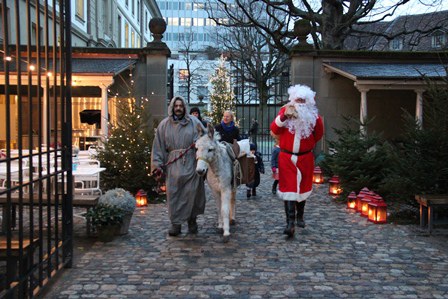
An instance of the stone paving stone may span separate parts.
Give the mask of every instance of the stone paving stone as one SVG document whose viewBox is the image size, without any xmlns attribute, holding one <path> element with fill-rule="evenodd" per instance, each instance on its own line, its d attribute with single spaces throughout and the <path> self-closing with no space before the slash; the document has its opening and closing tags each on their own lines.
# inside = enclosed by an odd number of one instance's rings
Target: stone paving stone
<svg viewBox="0 0 448 299">
<path fill-rule="evenodd" d="M 448 298 L 448 235 L 441 233 L 430 235 L 416 225 L 404 226 L 392 224 L 374 225 L 327 194 L 328 184 L 317 185 L 307 202 L 305 210 L 306 228 L 298 228 L 294 239 L 288 240 L 282 233 L 286 223 L 283 204 L 271 191 L 272 181 L 269 174 L 264 174 L 257 192 L 260 196 L 247 200 L 244 186 L 237 190 L 237 224 L 231 227 L 231 237 L 229 243 L 222 243 L 222 236 L 216 233 L 217 219 L 215 202 L 208 194 L 205 214 L 198 217 L 199 232 L 196 236 L 188 234 L 187 224 L 183 224 L 181 236 L 168 237 L 169 222 L 165 203 L 136 209 L 132 219 L 129 234 L 117 237 L 111 243 L 102 243 L 93 238 L 86 238 L 83 226 L 76 225 L 75 236 L 75 260 L 71 269 L 66 269 L 42 294 L 43 298 L 384 298 Z"/>
</svg>

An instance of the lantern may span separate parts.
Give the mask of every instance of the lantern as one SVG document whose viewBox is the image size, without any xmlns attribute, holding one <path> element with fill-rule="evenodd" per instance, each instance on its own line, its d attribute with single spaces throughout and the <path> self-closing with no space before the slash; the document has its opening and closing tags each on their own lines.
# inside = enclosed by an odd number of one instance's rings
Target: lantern
<svg viewBox="0 0 448 299">
<path fill-rule="evenodd" d="M 318 166 L 317 165 L 314 169 L 313 176 L 313 183 L 318 184 L 324 183 L 323 182 L 323 176 L 321 168 Z"/>
<path fill-rule="evenodd" d="M 375 223 L 386 223 L 387 221 L 387 205 L 384 201 L 380 200 L 375 200 L 368 204 L 368 210 L 369 208 L 368 216 L 368 220 Z"/>
<path fill-rule="evenodd" d="M 141 189 L 137 192 L 136 196 L 136 206 L 139 207 L 147 206 L 147 195 L 145 191 Z"/>
<path fill-rule="evenodd" d="M 333 176 L 329 181 L 329 194 L 332 195 L 338 195 L 342 193 L 341 185 L 340 184 L 339 178 L 336 174 L 336 176 Z"/>
<path fill-rule="evenodd" d="M 370 195 L 365 195 L 361 200 L 361 216 L 366 217 L 368 217 L 368 204 L 374 200 Z"/>
<path fill-rule="evenodd" d="M 355 209 L 356 208 L 356 204 L 357 196 L 355 192 L 354 191 L 350 192 L 350 193 L 347 198 L 347 208 L 351 209 Z"/>
<path fill-rule="evenodd" d="M 355 207 L 357 212 L 361 212 L 361 206 L 362 208 L 361 202 L 362 198 L 367 195 L 370 191 L 365 187 L 361 189 L 361 190 L 357 196 L 356 203 L 356 207 Z"/>
</svg>

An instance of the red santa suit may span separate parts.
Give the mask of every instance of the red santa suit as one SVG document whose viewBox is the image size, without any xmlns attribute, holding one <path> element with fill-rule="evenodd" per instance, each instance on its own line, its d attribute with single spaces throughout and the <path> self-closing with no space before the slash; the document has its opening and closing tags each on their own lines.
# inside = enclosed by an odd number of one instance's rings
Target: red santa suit
<svg viewBox="0 0 448 299">
<path fill-rule="evenodd" d="M 278 158 L 279 170 L 279 189 L 278 193 L 279 197 L 286 201 L 295 201 L 300 202 L 305 200 L 310 196 L 312 189 L 312 179 L 314 167 L 314 156 L 312 151 L 317 142 L 323 137 L 323 123 L 321 118 L 317 113 L 316 108 L 316 118 L 314 127 L 308 132 L 309 136 L 303 136 L 303 133 L 299 133 L 288 128 L 287 124 L 289 120 L 284 116 L 286 108 L 284 105 L 280 110 L 274 121 L 271 124 L 271 130 L 274 134 L 279 136 L 279 145 L 281 150 Z"/>
</svg>

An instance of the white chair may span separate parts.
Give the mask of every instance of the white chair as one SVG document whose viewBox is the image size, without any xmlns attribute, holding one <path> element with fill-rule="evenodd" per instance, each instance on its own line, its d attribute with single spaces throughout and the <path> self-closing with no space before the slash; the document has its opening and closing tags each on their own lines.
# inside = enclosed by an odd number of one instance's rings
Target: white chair
<svg viewBox="0 0 448 299">
<path fill-rule="evenodd" d="M 99 172 L 93 175 L 76 175 L 74 183 L 75 183 L 75 193 L 86 194 L 93 194 L 97 192 L 102 196 L 102 191 L 100 188 L 100 174 Z M 81 170 L 84 168 L 88 169 L 89 168 L 100 168 L 100 161 L 91 159 L 79 159 L 77 167 Z"/>
</svg>

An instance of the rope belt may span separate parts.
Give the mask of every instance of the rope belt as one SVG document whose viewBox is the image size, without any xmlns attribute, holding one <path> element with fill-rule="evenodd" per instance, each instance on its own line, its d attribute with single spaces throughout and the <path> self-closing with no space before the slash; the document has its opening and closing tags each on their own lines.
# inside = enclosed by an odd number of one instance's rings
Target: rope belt
<svg viewBox="0 0 448 299">
<path fill-rule="evenodd" d="M 303 152 L 295 153 L 289 151 L 284 149 L 280 149 L 281 152 L 285 152 L 285 153 L 293 155 L 300 156 L 307 154 L 311 152 L 311 150 Z"/>
</svg>

